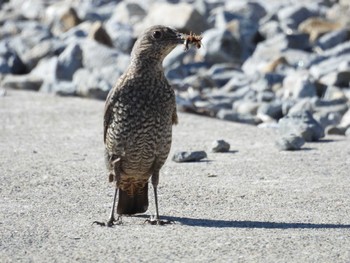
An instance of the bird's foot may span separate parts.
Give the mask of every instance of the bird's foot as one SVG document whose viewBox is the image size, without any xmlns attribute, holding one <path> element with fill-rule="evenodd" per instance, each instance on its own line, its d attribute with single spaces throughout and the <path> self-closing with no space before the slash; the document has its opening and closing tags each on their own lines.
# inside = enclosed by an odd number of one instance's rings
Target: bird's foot
<svg viewBox="0 0 350 263">
<path fill-rule="evenodd" d="M 91 224 L 96 224 L 100 226 L 104 226 L 111 227 L 115 225 L 120 225 L 122 224 L 122 220 L 120 216 L 119 216 L 116 221 L 114 217 L 110 218 L 107 223 L 103 222 L 95 221 Z"/>
<path fill-rule="evenodd" d="M 144 224 L 147 224 L 145 223 L 152 225 L 163 225 L 174 224 L 175 222 L 171 220 L 163 220 L 151 218 L 146 220 L 145 220 Z"/>
</svg>

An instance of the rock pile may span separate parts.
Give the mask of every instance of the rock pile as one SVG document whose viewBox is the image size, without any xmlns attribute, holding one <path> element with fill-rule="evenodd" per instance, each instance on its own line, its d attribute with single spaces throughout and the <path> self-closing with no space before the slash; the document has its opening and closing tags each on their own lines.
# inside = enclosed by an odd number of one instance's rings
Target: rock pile
<svg viewBox="0 0 350 263">
<path fill-rule="evenodd" d="M 203 49 L 185 52 L 181 46 L 174 50 L 164 62 L 166 74 L 176 91 L 179 110 L 215 117 L 225 120 L 264 126 L 281 126 L 281 136 L 278 145 L 289 142 L 282 147 L 299 148 L 304 141 L 317 140 L 323 137 L 325 131 L 331 134 L 350 134 L 350 84 L 350 6 L 348 1 L 311 0 L 299 1 L 250 0 L 238 1 L 206 0 L 184 1 L 109 1 L 105 0 L 87 1 L 55 1 L 35 0 L 21 1 L 0 1 L 0 87 L 51 92 L 62 95 L 73 95 L 104 99 L 112 86 L 128 65 L 131 49 L 138 34 L 145 28 L 154 24 L 164 24 L 178 28 L 182 32 L 188 33 L 192 31 L 203 36 Z M 310 128 L 310 119 L 317 124 L 317 133 L 305 136 L 298 130 L 301 126 Z"/>
</svg>

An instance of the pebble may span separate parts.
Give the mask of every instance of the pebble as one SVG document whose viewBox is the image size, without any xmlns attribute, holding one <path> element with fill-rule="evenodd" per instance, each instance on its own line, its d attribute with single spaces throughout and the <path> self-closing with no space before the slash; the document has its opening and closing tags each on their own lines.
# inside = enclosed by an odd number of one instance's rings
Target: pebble
<svg viewBox="0 0 350 263">
<path fill-rule="evenodd" d="M 113 43 L 109 35 L 105 29 L 100 21 L 96 21 L 98 22 L 94 22 L 91 27 L 88 36 L 88 38 L 92 39 L 100 43 L 109 47 L 113 47 Z"/>
<path fill-rule="evenodd" d="M 326 130 L 326 134 L 333 135 L 345 135 L 347 129 L 345 128 L 347 127 L 332 126 L 328 126 Z"/>
<path fill-rule="evenodd" d="M 240 61 L 241 55 L 240 51 L 241 49 L 240 45 L 236 38 L 233 36 L 231 32 L 225 29 L 213 28 L 214 29 L 209 29 L 203 33 L 203 40 L 202 40 L 204 48 L 203 48 L 198 51 L 205 61 L 212 65 L 218 63 L 234 63 Z"/>
<path fill-rule="evenodd" d="M 260 123 L 259 119 L 258 118 L 248 114 L 242 114 L 238 113 L 233 110 L 225 109 L 220 109 L 216 115 L 219 119 L 235 122 L 243 123 L 248 124 L 256 125 Z"/>
<path fill-rule="evenodd" d="M 172 160 L 175 162 L 179 163 L 184 162 L 198 162 L 203 159 L 208 157 L 205 151 L 194 151 L 192 152 L 180 151 L 175 153 L 174 154 Z"/>
<path fill-rule="evenodd" d="M 70 43 L 58 57 L 58 62 L 57 66 L 56 73 L 58 79 L 67 80 L 72 80 L 74 74 L 79 68 L 83 67 L 82 58 L 82 51 L 79 45 L 79 44 L 74 43 Z"/>
<path fill-rule="evenodd" d="M 199 34 L 209 28 L 205 17 L 200 14 L 193 6 L 185 2 L 182 2 L 175 4 L 165 2 L 159 2 L 152 4 L 148 10 L 147 16 L 135 25 L 135 30 L 137 34 L 144 30 L 147 27 L 158 24 L 162 24 L 176 28 L 180 30 L 189 31 L 195 32 Z"/>
<path fill-rule="evenodd" d="M 313 118 L 312 114 L 308 111 L 300 111 L 302 112 L 291 113 L 280 119 L 278 123 L 279 125 L 279 132 L 282 137 L 286 137 L 292 135 L 303 137 L 305 141 L 309 142 L 313 141 L 317 141 L 325 136 L 324 132 L 324 128 Z"/>
<path fill-rule="evenodd" d="M 345 133 L 346 136 L 350 138 L 350 128 L 347 128 L 346 132 Z"/>
<path fill-rule="evenodd" d="M 8 88 L 24 90 L 38 91 L 43 83 L 43 81 L 41 78 L 30 75 L 26 74 L 28 75 L 6 75 L 4 79 L 2 81 L 2 85 L 4 88 Z"/>
<path fill-rule="evenodd" d="M 230 149 L 230 144 L 224 140 L 215 140 L 212 144 L 212 152 L 228 152 Z"/>
<path fill-rule="evenodd" d="M 277 139 L 276 142 L 276 146 L 279 150 L 286 151 L 291 151 L 300 150 L 300 148 L 304 145 L 305 141 L 303 137 L 294 135 L 295 134 L 291 134 L 291 135 L 284 136 Z"/>
</svg>

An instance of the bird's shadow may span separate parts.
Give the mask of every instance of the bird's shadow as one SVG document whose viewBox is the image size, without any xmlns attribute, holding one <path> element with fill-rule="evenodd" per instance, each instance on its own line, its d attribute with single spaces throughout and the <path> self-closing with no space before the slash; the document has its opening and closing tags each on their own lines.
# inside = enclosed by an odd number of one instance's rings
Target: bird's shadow
<svg viewBox="0 0 350 263">
<path fill-rule="evenodd" d="M 163 216 L 160 218 L 170 221 L 181 224 L 181 225 L 201 227 L 218 228 L 247 228 L 270 229 L 350 229 L 350 224 L 325 224 L 294 222 L 280 222 L 258 221 L 247 221 L 225 220 L 203 219 L 196 218 L 180 217 L 167 216 Z M 146 215 L 140 215 L 137 217 L 149 217 Z"/>
</svg>

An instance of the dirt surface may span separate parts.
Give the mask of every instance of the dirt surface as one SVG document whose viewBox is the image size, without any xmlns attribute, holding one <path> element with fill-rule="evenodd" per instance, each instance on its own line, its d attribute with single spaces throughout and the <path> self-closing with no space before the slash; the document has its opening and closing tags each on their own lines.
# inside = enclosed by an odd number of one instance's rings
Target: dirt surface
<svg viewBox="0 0 350 263">
<path fill-rule="evenodd" d="M 110 228 L 92 225 L 93 220 L 107 221 L 113 197 L 113 186 L 109 184 L 103 157 L 102 124 L 104 102 L 77 98 L 65 98 L 35 93 L 8 90 L 6 97 L 0 97 L 0 211 L 0 225 L 1 231 L 0 262 L 350 262 L 350 142 L 348 138 L 332 136 L 317 143 L 307 143 L 300 152 L 280 152 L 274 145 L 276 131 L 185 114 L 179 114 L 180 124 L 174 128 L 172 154 L 177 150 L 207 150 L 208 160 L 196 163 L 174 163 L 170 157 L 161 171 L 159 190 L 160 213 L 166 219 L 173 220 L 175 224 L 163 226 L 146 225 L 143 221 L 155 213 L 153 196 L 150 190 L 150 208 L 145 215 L 136 217 L 123 217 L 123 224 Z M 211 142 L 217 139 L 224 139 L 231 144 L 232 152 L 219 154 L 210 152 Z"/>
</svg>

